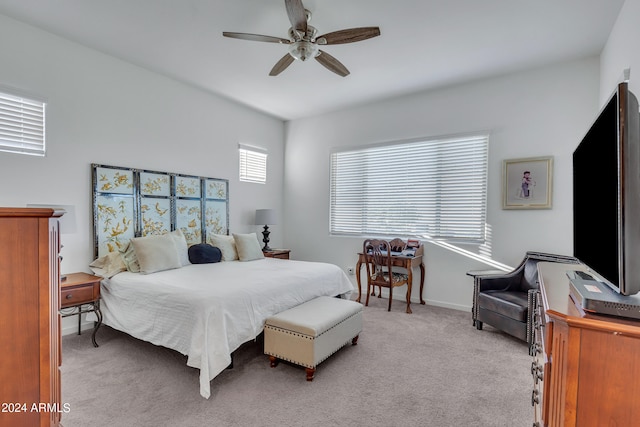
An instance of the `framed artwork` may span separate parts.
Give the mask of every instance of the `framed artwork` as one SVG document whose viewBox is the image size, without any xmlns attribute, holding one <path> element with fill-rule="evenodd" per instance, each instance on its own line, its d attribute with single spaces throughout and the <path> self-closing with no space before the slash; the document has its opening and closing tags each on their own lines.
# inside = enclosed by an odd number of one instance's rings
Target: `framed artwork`
<svg viewBox="0 0 640 427">
<path fill-rule="evenodd" d="M 503 209 L 550 209 L 552 206 L 552 189 L 553 157 L 537 157 L 533 158 L 513 159 L 503 161 Z"/>
<path fill-rule="evenodd" d="M 92 164 L 93 215 L 94 241 L 94 257 L 100 257 L 108 253 L 125 249 L 131 238 L 150 235 L 163 235 L 179 228 L 183 233 L 189 245 L 205 242 L 207 234 L 229 234 L 229 201 L 228 180 L 112 166 Z"/>
</svg>

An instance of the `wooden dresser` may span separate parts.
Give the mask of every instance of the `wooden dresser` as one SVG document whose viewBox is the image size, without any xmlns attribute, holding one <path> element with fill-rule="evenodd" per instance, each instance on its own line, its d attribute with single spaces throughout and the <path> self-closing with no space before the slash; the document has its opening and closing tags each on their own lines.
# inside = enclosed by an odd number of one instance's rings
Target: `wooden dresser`
<svg viewBox="0 0 640 427">
<path fill-rule="evenodd" d="M 61 400 L 60 365 L 61 361 L 59 299 L 59 253 L 58 218 L 64 212 L 51 209 L 11 208 L 0 208 L 0 340 L 2 347 L 0 370 L 0 401 L 2 405 L 0 416 L 0 426 L 59 426 L 63 407 Z"/>
<path fill-rule="evenodd" d="M 535 339 L 532 349 L 534 359 L 531 368 L 534 381 L 532 400 L 535 410 L 534 426 L 573 426 L 577 427 L 626 426 L 638 425 L 640 418 L 640 406 L 637 401 L 640 394 L 640 321 L 628 320 L 610 316 L 586 314 L 574 304 L 569 295 L 569 282 L 566 271 L 585 267 L 573 264 L 551 263 L 542 262 L 538 264 L 540 291 L 536 312 Z"/>
</svg>

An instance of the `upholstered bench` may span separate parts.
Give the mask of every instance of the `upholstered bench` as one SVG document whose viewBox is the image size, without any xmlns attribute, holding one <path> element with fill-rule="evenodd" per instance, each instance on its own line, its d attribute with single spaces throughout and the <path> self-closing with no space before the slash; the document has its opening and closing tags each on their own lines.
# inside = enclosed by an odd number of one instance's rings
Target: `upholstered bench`
<svg viewBox="0 0 640 427">
<path fill-rule="evenodd" d="M 280 359 L 306 367 L 307 381 L 312 381 L 318 364 L 322 362 L 349 342 L 355 345 L 362 329 L 362 304 L 350 300 L 328 297 L 319 297 L 268 318 L 265 325 L 264 336 L 264 353 L 268 355 L 271 363 L 271 367 L 276 367 Z"/>
</svg>

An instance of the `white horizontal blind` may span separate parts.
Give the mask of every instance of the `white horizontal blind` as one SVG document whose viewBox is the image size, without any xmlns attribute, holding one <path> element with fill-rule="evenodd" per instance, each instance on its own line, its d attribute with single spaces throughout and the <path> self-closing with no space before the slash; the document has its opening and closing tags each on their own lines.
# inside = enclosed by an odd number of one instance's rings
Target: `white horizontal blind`
<svg viewBox="0 0 640 427">
<path fill-rule="evenodd" d="M 239 147 L 239 166 L 240 172 L 239 177 L 240 181 L 256 183 L 266 183 L 267 175 L 267 151 L 256 147 L 241 145 Z"/>
<path fill-rule="evenodd" d="M 0 92 L 0 151 L 4 151 L 24 154 L 45 156 L 45 102 L 34 100 L 11 94 Z"/>
<path fill-rule="evenodd" d="M 483 241 L 485 232 L 488 153 L 488 135 L 479 135 L 406 142 L 349 151 L 333 152 L 331 157 L 330 208 L 330 234 L 337 235 L 372 236 L 380 235 L 407 236 L 418 236 L 436 239 L 471 241 Z"/>
</svg>

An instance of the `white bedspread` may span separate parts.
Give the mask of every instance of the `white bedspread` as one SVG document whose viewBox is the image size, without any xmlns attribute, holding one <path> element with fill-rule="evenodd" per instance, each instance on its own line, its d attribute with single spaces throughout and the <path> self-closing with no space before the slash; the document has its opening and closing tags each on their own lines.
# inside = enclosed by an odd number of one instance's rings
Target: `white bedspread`
<svg viewBox="0 0 640 427">
<path fill-rule="evenodd" d="M 323 295 L 333 296 L 354 291 L 353 284 L 339 267 L 331 264 L 266 258 L 261 260 L 242 262 L 238 261 L 191 265 L 177 269 L 145 275 L 137 273 L 123 272 L 102 281 L 101 307 L 104 323 L 139 339 L 170 348 L 188 356 L 187 365 L 200 369 L 200 394 L 207 399 L 210 395 L 210 381 L 231 363 L 231 353 L 243 343 L 253 339 L 262 331 L 266 319 L 272 315 Z"/>
</svg>

